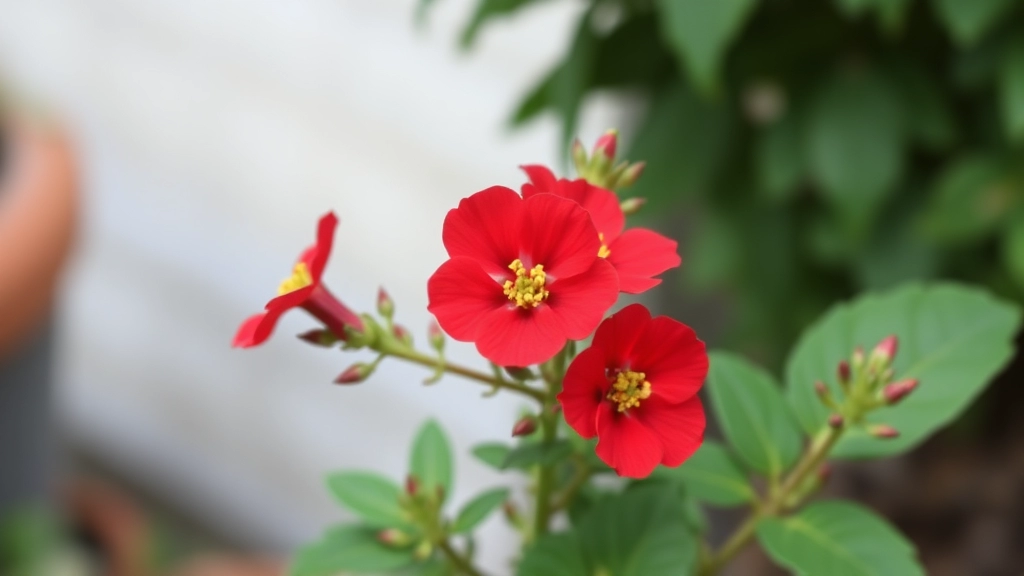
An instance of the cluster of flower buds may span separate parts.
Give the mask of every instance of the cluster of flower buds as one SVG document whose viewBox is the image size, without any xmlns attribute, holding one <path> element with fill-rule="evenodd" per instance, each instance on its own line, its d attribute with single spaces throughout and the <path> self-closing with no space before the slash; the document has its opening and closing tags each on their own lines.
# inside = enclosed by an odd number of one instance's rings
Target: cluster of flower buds
<svg viewBox="0 0 1024 576">
<path fill-rule="evenodd" d="M 609 130 L 598 139 L 592 151 L 588 154 L 584 146 L 578 139 L 574 141 L 571 151 L 573 161 L 579 176 L 594 185 L 611 190 L 621 190 L 633 185 L 641 175 L 645 166 L 644 162 L 630 163 L 624 160 L 616 163 L 616 155 L 618 143 L 618 134 L 616 130 Z M 635 213 L 643 203 L 643 199 L 629 199 L 622 207 L 626 214 Z"/>
<path fill-rule="evenodd" d="M 833 412 L 828 419 L 829 426 L 836 429 L 849 425 L 858 425 L 863 423 L 864 416 L 869 412 L 881 407 L 894 405 L 901 401 L 917 388 L 918 380 L 909 378 L 893 381 L 894 375 L 893 364 L 898 348 L 898 339 L 894 336 L 888 336 L 878 343 L 868 356 L 860 346 L 855 349 L 850 359 L 839 362 L 837 369 L 837 379 L 844 396 L 842 403 L 833 398 L 830 388 L 820 381 L 814 384 L 816 393 L 823 404 Z M 866 425 L 865 430 L 873 436 L 883 440 L 899 437 L 899 431 L 891 426 L 883 424 Z"/>
<path fill-rule="evenodd" d="M 386 528 L 377 533 L 377 540 L 390 547 L 407 549 L 414 546 L 414 556 L 422 561 L 433 554 L 437 542 L 443 539 L 444 533 L 440 513 L 445 494 L 440 485 L 434 490 L 425 490 L 417 478 L 411 475 L 405 481 L 404 492 L 398 500 L 409 523 L 409 528 Z"/>
</svg>

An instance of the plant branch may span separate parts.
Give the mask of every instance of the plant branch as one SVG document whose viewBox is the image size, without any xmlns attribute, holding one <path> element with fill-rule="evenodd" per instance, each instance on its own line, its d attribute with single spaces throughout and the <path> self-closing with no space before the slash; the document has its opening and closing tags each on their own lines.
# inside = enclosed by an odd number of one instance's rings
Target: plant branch
<svg viewBox="0 0 1024 576">
<path fill-rule="evenodd" d="M 814 473 L 826 459 L 831 450 L 842 435 L 844 427 L 835 428 L 827 426 L 817 434 L 799 461 L 777 490 L 773 491 L 763 505 L 753 511 L 750 515 L 725 542 L 719 550 L 710 556 L 700 569 L 701 576 L 710 576 L 715 574 L 746 546 L 755 535 L 758 523 L 765 518 L 775 516 L 785 511 L 791 504 L 789 500 L 804 484 L 810 474 Z"/>
<path fill-rule="evenodd" d="M 575 460 L 576 468 L 576 473 L 562 493 L 553 505 L 553 511 L 568 509 L 579 490 L 583 487 L 593 474 L 593 471 L 581 457 Z"/>
<path fill-rule="evenodd" d="M 386 349 L 387 354 L 427 367 L 453 374 L 497 388 L 513 391 L 530 397 L 540 402 L 546 402 L 547 396 L 544 391 L 522 384 L 505 380 L 501 380 L 490 374 L 468 368 L 435 358 L 406 347 L 397 347 L 393 348 Z"/>
<path fill-rule="evenodd" d="M 470 560 L 457 552 L 446 538 L 439 543 L 439 548 L 445 555 L 459 572 L 471 576 L 483 576 L 482 572 L 473 566 Z"/>
<path fill-rule="evenodd" d="M 538 477 L 534 523 L 533 537 L 537 538 L 547 533 L 549 520 L 553 510 L 551 494 L 554 483 L 554 464 L 541 465 Z M 549 403 L 545 403 L 544 411 L 540 418 L 542 441 L 546 446 L 552 444 L 557 437 L 557 421 Z"/>
</svg>

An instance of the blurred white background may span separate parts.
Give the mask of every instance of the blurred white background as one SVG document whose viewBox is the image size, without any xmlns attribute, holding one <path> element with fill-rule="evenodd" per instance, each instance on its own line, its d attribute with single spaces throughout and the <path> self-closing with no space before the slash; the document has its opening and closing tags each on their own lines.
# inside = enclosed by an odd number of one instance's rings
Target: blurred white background
<svg viewBox="0 0 1024 576">
<path fill-rule="evenodd" d="M 397 302 L 398 318 L 423 342 L 427 322 L 425 280 L 445 258 L 440 238 L 443 216 L 460 198 L 491 184 L 520 185 L 519 162 L 557 162 L 557 126 L 551 117 L 513 134 L 505 122 L 520 95 L 563 53 L 576 7 L 572 2 L 549 2 L 486 29 L 474 54 L 460 54 L 455 47 L 458 30 L 470 14 L 471 0 L 438 0 L 426 30 L 414 28 L 415 0 L 1 0 L 0 5 L 0 75 L 15 88 L 59 109 L 80 145 L 86 192 L 85 227 L 61 312 L 61 413 L 75 443 L 182 510 L 243 543 L 280 550 L 314 539 L 323 527 L 346 517 L 324 490 L 324 473 L 337 468 L 373 468 L 400 479 L 406 467 L 408 440 L 428 416 L 441 418 L 458 450 L 456 504 L 503 479 L 470 459 L 468 449 L 481 440 L 507 437 L 520 401 L 506 395 L 482 400 L 478 385 L 450 377 L 434 388 L 420 386 L 425 370 L 388 361 L 370 383 L 343 389 L 330 381 L 360 355 L 313 349 L 292 337 L 314 324 L 298 311 L 287 316 L 273 340 L 260 349 L 241 351 L 228 348 L 237 323 L 262 307 L 301 250 L 312 241 L 317 216 L 333 208 L 343 219 L 325 281 L 356 309 L 371 310 L 378 284 L 386 285 Z M 515 546 L 502 521 L 491 519 L 484 532 L 481 563 L 498 571 Z M 589 141 L 612 123 L 608 102 L 588 108 L 580 134 Z M 450 343 L 452 357 L 473 363 L 471 345 Z"/>
</svg>

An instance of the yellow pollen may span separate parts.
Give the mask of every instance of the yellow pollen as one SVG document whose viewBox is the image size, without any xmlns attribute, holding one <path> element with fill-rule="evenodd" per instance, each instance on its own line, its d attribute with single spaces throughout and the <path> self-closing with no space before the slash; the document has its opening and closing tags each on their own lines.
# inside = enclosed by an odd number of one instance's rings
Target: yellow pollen
<svg viewBox="0 0 1024 576">
<path fill-rule="evenodd" d="M 608 399 L 618 404 L 617 412 L 624 412 L 629 409 L 641 406 L 639 402 L 651 396 L 651 383 L 645 380 L 646 375 L 641 372 L 628 371 L 618 373 L 607 395 Z"/>
<path fill-rule="evenodd" d="M 508 266 L 516 275 L 516 279 L 505 281 L 503 288 L 504 294 L 519 307 L 525 308 L 538 306 L 548 298 L 550 292 L 545 288 L 546 274 L 543 269 L 543 265 L 536 265 L 528 271 L 520 260 L 516 259 Z"/>
<path fill-rule="evenodd" d="M 284 295 L 304 288 L 312 284 L 312 278 L 308 269 L 305 263 L 299 262 L 294 267 L 292 275 L 283 281 L 278 288 L 278 295 Z"/>
<path fill-rule="evenodd" d="M 607 258 L 610 254 L 610 250 L 604 242 L 604 234 L 599 232 L 599 239 L 602 244 L 599 249 L 598 256 L 601 258 Z"/>
</svg>

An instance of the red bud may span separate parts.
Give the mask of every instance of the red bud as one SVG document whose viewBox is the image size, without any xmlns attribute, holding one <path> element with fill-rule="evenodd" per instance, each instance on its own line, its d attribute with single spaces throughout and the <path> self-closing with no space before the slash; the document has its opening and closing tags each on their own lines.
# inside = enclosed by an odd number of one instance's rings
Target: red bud
<svg viewBox="0 0 1024 576">
<path fill-rule="evenodd" d="M 854 351 L 851 360 L 852 365 L 853 369 L 858 370 L 862 368 L 865 360 L 865 355 L 863 347 L 857 346 Z"/>
<path fill-rule="evenodd" d="M 614 159 L 617 151 L 617 145 L 618 131 L 614 129 L 610 129 L 597 140 L 594 149 L 594 154 L 603 153 L 608 159 Z"/>
<path fill-rule="evenodd" d="M 641 176 L 646 166 L 645 162 L 637 162 L 628 166 L 619 176 L 614 184 L 614 188 L 619 189 L 627 188 L 633 185 Z"/>
<path fill-rule="evenodd" d="M 895 404 L 911 393 L 918 386 L 918 380 L 914 379 L 908 379 L 886 385 L 883 391 L 883 395 L 887 404 Z"/>
<path fill-rule="evenodd" d="M 443 349 L 445 344 L 445 336 L 437 322 L 432 320 L 428 326 L 428 339 L 430 344 L 434 349 L 439 351 Z"/>
<path fill-rule="evenodd" d="M 348 368 L 333 381 L 337 384 L 354 384 L 362 382 L 372 373 L 373 369 L 371 366 L 364 363 L 355 363 Z"/>
<path fill-rule="evenodd" d="M 407 494 L 411 496 L 415 496 L 418 491 L 419 483 L 415 476 L 409 474 L 406 479 L 405 486 L 405 490 Z"/>
<path fill-rule="evenodd" d="M 531 434 L 537 430 L 537 421 L 535 417 L 531 415 L 529 415 L 520 419 L 514 426 L 512 430 L 512 437 L 525 436 Z"/>
<path fill-rule="evenodd" d="M 828 422 L 829 426 L 835 429 L 841 428 L 844 424 L 844 420 L 842 416 L 838 414 L 833 414 L 829 416 Z"/>
<path fill-rule="evenodd" d="M 341 340 L 329 330 L 323 329 L 314 329 L 298 335 L 298 338 L 309 343 L 319 346 L 326 347 L 330 347 Z"/>
<path fill-rule="evenodd" d="M 814 386 L 815 390 L 819 397 L 825 397 L 829 395 L 829 391 L 827 387 L 824 383 L 820 381 L 815 381 Z"/>
<path fill-rule="evenodd" d="M 381 316 L 385 318 L 391 318 L 394 313 L 394 303 L 391 297 L 383 287 L 380 287 L 378 292 L 377 303 L 377 309 Z"/>
<path fill-rule="evenodd" d="M 832 474 L 832 468 L 830 464 L 824 463 L 818 468 L 817 475 L 818 479 L 820 483 L 824 483 L 828 481 Z"/>
<path fill-rule="evenodd" d="M 896 336 L 892 335 L 883 339 L 875 348 L 872 354 L 873 357 L 876 357 L 888 363 L 895 357 L 898 346 L 898 341 Z"/>
<path fill-rule="evenodd" d="M 378 541 L 386 545 L 394 547 L 402 547 L 407 546 L 413 542 L 410 536 L 401 530 L 394 528 L 387 528 L 377 533 L 377 537 Z"/>
<path fill-rule="evenodd" d="M 393 335 L 399 340 L 404 343 L 411 346 L 413 342 L 412 336 L 410 332 L 403 326 L 395 324 L 392 331 Z"/>
<path fill-rule="evenodd" d="M 881 439 L 891 439 L 899 437 L 899 431 L 892 427 L 893 426 L 878 424 L 880 425 L 873 425 L 868 427 L 868 431 L 871 435 Z"/>
<path fill-rule="evenodd" d="M 844 386 L 850 382 L 851 376 L 851 368 L 849 362 L 845 360 L 839 362 L 837 371 L 838 375 L 839 382 Z"/>
</svg>

